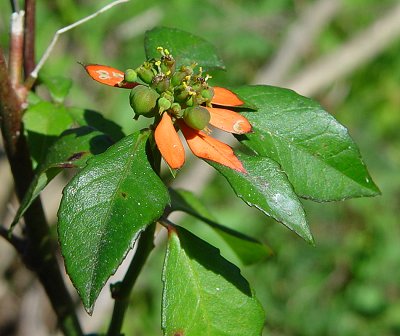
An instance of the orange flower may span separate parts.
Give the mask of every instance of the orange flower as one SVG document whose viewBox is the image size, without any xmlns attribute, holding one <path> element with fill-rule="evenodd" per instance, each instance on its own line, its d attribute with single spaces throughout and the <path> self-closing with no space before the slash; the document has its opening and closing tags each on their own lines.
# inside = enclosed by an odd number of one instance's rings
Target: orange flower
<svg viewBox="0 0 400 336">
<path fill-rule="evenodd" d="M 163 158 L 172 169 L 178 169 L 182 167 L 185 161 L 185 154 L 183 145 L 177 133 L 176 128 L 180 129 L 191 151 L 198 157 L 216 162 L 243 173 L 247 172 L 242 164 L 235 155 L 231 147 L 209 136 L 209 129 L 199 130 L 189 126 L 183 117 L 167 107 L 159 110 L 161 118 L 155 129 L 154 136 L 157 146 Z M 211 88 L 206 84 L 205 88 L 212 91 L 212 100 L 207 100 L 200 105 L 208 111 L 210 115 L 209 124 L 224 131 L 235 134 L 244 134 L 251 131 L 251 126 L 247 119 L 240 114 L 226 108 L 242 106 L 244 103 L 238 96 L 228 89 L 217 87 Z M 124 80 L 124 72 L 111 67 L 94 64 L 84 66 L 91 78 L 103 84 L 123 88 L 132 88 L 139 84 L 135 82 L 128 82 Z M 182 82 L 178 83 L 178 92 L 183 89 L 186 99 L 190 99 L 191 95 L 197 96 L 198 92 L 193 91 L 188 83 L 196 85 L 203 85 L 210 76 L 202 77 L 202 69 L 191 83 L 191 70 L 188 66 L 180 72 Z M 144 76 L 152 76 L 153 72 L 148 69 L 147 65 L 137 69 L 139 75 L 144 82 L 148 79 Z M 166 76 L 173 79 L 170 72 L 165 73 L 159 72 L 161 82 Z M 172 58 L 166 50 L 161 48 L 164 57 L 168 56 L 167 60 L 171 63 Z M 161 61 L 153 63 L 157 70 L 161 72 Z M 170 106 L 169 100 L 164 97 L 164 103 Z M 139 73 L 143 68 L 146 73 Z"/>
<path fill-rule="evenodd" d="M 242 164 L 235 155 L 231 147 L 213 138 L 204 132 L 190 127 L 185 123 L 183 119 L 178 119 L 177 122 L 180 129 L 194 155 L 204 159 L 211 160 L 241 172 L 246 172 Z M 155 132 L 155 140 L 163 158 L 172 169 L 177 169 L 181 168 L 185 161 L 185 155 L 182 144 L 175 130 L 171 116 L 167 113 L 163 113 L 160 123 L 157 126 Z M 206 107 L 210 114 L 210 124 L 215 127 L 228 132 L 236 134 L 243 134 L 251 131 L 251 126 L 247 119 L 233 111 L 223 108 Z M 239 106 L 244 104 L 234 93 L 226 89 L 218 87 L 214 87 L 214 96 L 210 103 L 225 106 Z"/>
</svg>

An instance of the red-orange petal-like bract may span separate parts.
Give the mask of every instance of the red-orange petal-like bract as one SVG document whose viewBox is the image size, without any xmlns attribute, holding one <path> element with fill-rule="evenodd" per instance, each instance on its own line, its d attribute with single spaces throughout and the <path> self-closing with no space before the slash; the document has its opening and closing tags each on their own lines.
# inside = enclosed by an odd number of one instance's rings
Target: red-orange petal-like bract
<svg viewBox="0 0 400 336">
<path fill-rule="evenodd" d="M 139 84 L 135 83 L 130 83 L 124 82 L 124 72 L 112 67 L 103 65 L 93 64 L 84 65 L 84 67 L 87 72 L 92 79 L 103 84 L 115 87 L 125 88 L 130 89 Z"/>
<path fill-rule="evenodd" d="M 211 101 L 212 104 L 220 105 L 225 106 L 240 106 L 244 104 L 245 103 L 241 100 L 239 98 L 236 94 L 229 90 L 225 88 L 219 87 L 213 87 L 214 93 L 214 95 Z"/>
<path fill-rule="evenodd" d="M 180 139 L 176 131 L 172 122 L 171 116 L 167 113 L 163 113 L 161 120 L 157 126 L 154 135 L 157 146 L 162 156 L 169 166 L 173 169 L 178 169 L 182 167 L 185 161 L 185 155 L 184 148 Z"/>
<path fill-rule="evenodd" d="M 250 132 L 252 128 L 250 124 L 247 119 L 238 113 L 227 109 L 217 108 L 213 108 L 205 107 L 209 112 L 211 117 L 209 122 L 211 125 L 224 131 L 236 134 L 244 134 Z"/>
<path fill-rule="evenodd" d="M 231 147 L 209 136 L 203 132 L 193 129 L 188 126 L 183 122 L 179 122 L 180 128 L 187 142 L 189 147 L 193 154 L 201 158 L 209 160 L 216 162 L 240 172 L 246 173 L 246 171 L 242 164 L 239 160 L 235 155 Z"/>
</svg>

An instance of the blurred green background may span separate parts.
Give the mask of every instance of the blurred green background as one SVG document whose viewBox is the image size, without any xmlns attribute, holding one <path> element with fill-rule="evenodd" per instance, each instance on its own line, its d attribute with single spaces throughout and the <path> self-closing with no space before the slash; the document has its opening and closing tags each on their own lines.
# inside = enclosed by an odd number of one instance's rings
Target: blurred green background
<svg viewBox="0 0 400 336">
<path fill-rule="evenodd" d="M 197 192 L 208 208 L 221 223 L 258 238 L 270 246 L 275 254 L 268 260 L 257 265 L 243 267 L 243 273 L 253 286 L 266 312 L 265 335 L 281 336 L 302 335 L 400 335 L 400 231 L 399 227 L 400 189 L 400 74 L 400 34 L 368 60 L 356 65 L 342 77 L 336 79 L 311 95 L 348 128 L 357 144 L 373 178 L 382 191 L 382 196 L 369 199 L 357 199 L 334 203 L 318 204 L 308 201 L 304 204 L 316 243 L 315 247 L 310 246 L 281 225 L 268 219 L 236 198 L 229 186 L 222 178 L 215 176 Z M 126 132 L 132 132 L 134 125 L 126 91 L 101 86 L 92 81 L 77 62 L 106 64 L 122 69 L 139 65 L 144 60 L 143 39 L 144 31 L 160 24 L 183 29 L 201 36 L 213 43 L 226 64 L 227 72 L 214 74 L 214 84 L 232 86 L 253 83 L 264 67 L 269 65 L 282 47 L 288 32 L 296 28 L 305 12 L 311 8 L 316 9 L 310 20 L 318 18 L 317 4 L 325 1 L 289 0 L 203 0 L 140 1 L 131 0 L 62 36 L 43 70 L 47 74 L 69 77 L 75 82 L 67 104 L 98 110 L 121 125 Z M 295 62 L 291 65 L 281 83 L 287 83 L 305 68 L 341 48 L 355 36 L 364 32 L 374 22 L 399 6 L 398 0 L 331 0 L 338 6 L 304 51 L 293 50 Z M 165 244 L 161 243 L 152 254 L 135 290 L 124 330 L 127 335 L 161 335 L 160 326 L 161 272 Z M 94 12 L 109 1 L 42 0 L 37 2 L 37 56 L 42 54 L 56 30 Z M 9 3 L 3 0 L 0 4 L 0 35 L 2 48 L 7 45 Z M 202 223 L 186 218 L 181 222 L 205 239 L 213 240 Z M 223 255 L 239 265 L 241 264 L 221 241 L 217 241 Z M 379 41 L 369 40 L 373 45 Z"/>
</svg>

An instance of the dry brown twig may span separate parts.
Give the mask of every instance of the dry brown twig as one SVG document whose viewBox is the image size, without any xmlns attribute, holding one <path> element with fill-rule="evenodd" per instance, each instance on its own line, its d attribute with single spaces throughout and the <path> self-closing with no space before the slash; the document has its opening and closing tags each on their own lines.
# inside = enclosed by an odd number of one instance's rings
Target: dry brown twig
<svg viewBox="0 0 400 336">
<path fill-rule="evenodd" d="M 304 68 L 299 74 L 295 75 L 292 79 L 285 82 L 284 85 L 304 95 L 314 95 L 333 83 L 351 73 L 381 53 L 400 37 L 400 3 L 388 10 L 386 14 L 379 18 L 372 24 L 361 32 L 355 37 L 344 44 L 334 52 L 318 60 Z"/>
<path fill-rule="evenodd" d="M 287 33 L 279 49 L 271 61 L 261 67 L 253 81 L 255 84 L 260 83 L 267 83 L 270 85 L 281 85 L 293 66 L 311 47 L 316 39 L 322 32 L 325 27 L 330 23 L 332 18 L 336 16 L 341 6 L 341 1 L 324 0 L 320 0 L 307 7 L 297 21 L 292 24 Z"/>
</svg>

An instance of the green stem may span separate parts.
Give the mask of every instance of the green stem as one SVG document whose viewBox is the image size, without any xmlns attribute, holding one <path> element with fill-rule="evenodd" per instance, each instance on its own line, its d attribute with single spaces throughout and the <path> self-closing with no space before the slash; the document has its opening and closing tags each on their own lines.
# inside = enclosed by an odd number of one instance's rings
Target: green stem
<svg viewBox="0 0 400 336">
<path fill-rule="evenodd" d="M 112 318 L 107 334 L 107 336 L 120 336 L 124 317 L 128 307 L 130 294 L 141 270 L 154 246 L 153 239 L 154 241 L 155 222 L 146 228 L 141 235 L 137 242 L 137 249 L 123 280 L 119 283 L 113 286 L 112 291 L 112 295 L 115 301 Z"/>
<path fill-rule="evenodd" d="M 63 280 L 59 267 L 54 247 L 50 238 L 51 236 L 40 199 L 38 198 L 32 204 L 24 215 L 26 244 L 22 249 L 23 252 L 21 256 L 26 266 L 36 273 L 46 292 L 56 313 L 60 327 L 65 335 L 78 336 L 83 334 L 75 312 L 75 307 Z M 0 47 L 0 119 L 4 145 L 10 165 L 18 198 L 22 200 L 34 176 L 28 148 L 21 121 L 22 111 L 22 104 L 11 84 L 4 56 Z"/>
</svg>

